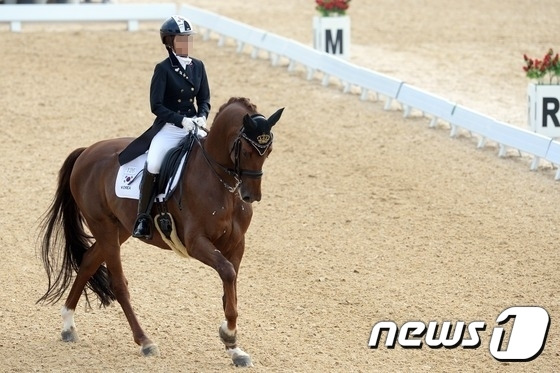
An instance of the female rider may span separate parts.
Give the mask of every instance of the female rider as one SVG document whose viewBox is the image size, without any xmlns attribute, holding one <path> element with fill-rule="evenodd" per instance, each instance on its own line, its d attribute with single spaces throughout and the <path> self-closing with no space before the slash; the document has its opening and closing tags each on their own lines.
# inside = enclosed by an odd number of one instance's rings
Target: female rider
<svg viewBox="0 0 560 373">
<path fill-rule="evenodd" d="M 150 98 L 151 110 L 156 116 L 152 125 L 146 132 L 129 144 L 119 155 L 119 163 L 123 165 L 149 150 L 140 187 L 140 194 L 137 219 L 134 225 L 132 236 L 138 238 L 152 239 L 152 219 L 150 213 L 155 195 L 155 187 L 163 158 L 169 149 L 178 145 L 181 139 L 197 126 L 204 127 L 211 107 L 209 85 L 203 61 L 190 57 L 189 53 L 192 46 L 193 30 L 189 21 L 180 16 L 172 16 L 163 23 L 160 29 L 161 39 L 167 50 L 168 54 L 167 58 L 155 66 L 150 89 Z"/>
</svg>

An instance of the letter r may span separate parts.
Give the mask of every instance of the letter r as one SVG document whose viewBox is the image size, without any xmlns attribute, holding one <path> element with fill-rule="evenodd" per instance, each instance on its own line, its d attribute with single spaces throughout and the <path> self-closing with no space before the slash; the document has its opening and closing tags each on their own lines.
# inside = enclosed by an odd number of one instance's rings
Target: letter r
<svg viewBox="0 0 560 373">
<path fill-rule="evenodd" d="M 560 103 L 558 99 L 554 97 L 543 97 L 543 106 L 542 104 L 543 113 L 542 117 L 543 119 L 543 127 L 547 127 L 547 123 L 549 116 L 553 123 L 555 127 L 560 127 L 560 123 L 558 117 L 558 113 L 560 110 Z M 551 104 L 552 108 L 549 107 L 549 104 Z"/>
</svg>

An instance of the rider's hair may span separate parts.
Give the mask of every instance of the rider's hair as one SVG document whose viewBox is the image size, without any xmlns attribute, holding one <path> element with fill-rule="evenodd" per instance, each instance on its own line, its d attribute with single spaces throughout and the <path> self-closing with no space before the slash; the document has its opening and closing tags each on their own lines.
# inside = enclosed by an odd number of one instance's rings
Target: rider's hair
<svg viewBox="0 0 560 373">
<path fill-rule="evenodd" d="M 175 36 L 173 35 L 167 35 L 163 37 L 163 42 L 168 50 L 173 50 L 173 44 Z"/>
</svg>

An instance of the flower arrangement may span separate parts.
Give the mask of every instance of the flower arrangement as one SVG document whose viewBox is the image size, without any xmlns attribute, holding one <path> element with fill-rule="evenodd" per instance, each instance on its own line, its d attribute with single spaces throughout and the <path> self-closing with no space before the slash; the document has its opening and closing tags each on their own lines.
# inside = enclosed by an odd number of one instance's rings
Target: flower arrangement
<svg viewBox="0 0 560 373">
<path fill-rule="evenodd" d="M 322 16 L 326 17 L 334 15 L 337 16 L 342 16 L 346 14 L 346 10 L 349 8 L 349 4 L 351 0 L 315 0 L 316 5 L 316 9 Z"/>
<path fill-rule="evenodd" d="M 529 58 L 526 54 L 523 55 L 525 63 L 523 70 L 525 71 L 528 78 L 537 80 L 537 84 L 560 84 L 560 62 L 558 53 L 554 54 L 552 47 L 547 53 L 542 60 Z M 554 78 L 555 78 L 556 83 L 552 83 Z M 548 78 L 548 83 L 544 82 Z"/>
</svg>

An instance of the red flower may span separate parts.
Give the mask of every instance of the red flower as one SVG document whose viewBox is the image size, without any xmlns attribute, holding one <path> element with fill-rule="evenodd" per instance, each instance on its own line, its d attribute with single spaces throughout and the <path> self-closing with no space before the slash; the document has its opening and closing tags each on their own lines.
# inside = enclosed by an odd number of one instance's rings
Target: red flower
<svg viewBox="0 0 560 373">
<path fill-rule="evenodd" d="M 529 58 L 526 54 L 522 55 L 525 62 L 525 66 L 523 66 L 523 70 L 530 79 L 536 79 L 539 83 L 543 83 L 544 78 L 548 76 L 550 85 L 554 77 L 556 77 L 557 82 L 560 83 L 560 62 L 558 53 L 555 55 L 552 48 L 550 48 L 545 55 L 542 60 Z"/>
<path fill-rule="evenodd" d="M 328 16 L 332 13 L 335 13 L 339 15 L 344 15 L 346 11 L 349 7 L 349 2 L 352 0 L 316 0 L 316 9 L 324 16 Z"/>
</svg>

